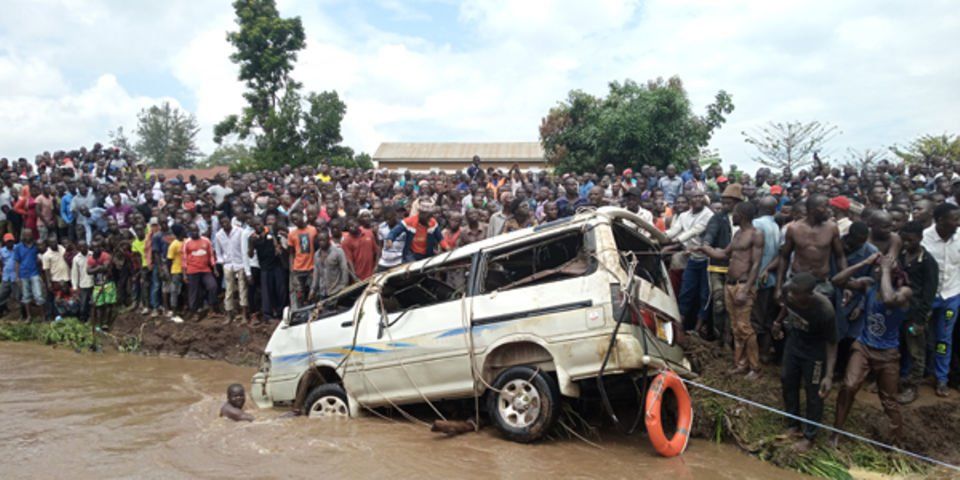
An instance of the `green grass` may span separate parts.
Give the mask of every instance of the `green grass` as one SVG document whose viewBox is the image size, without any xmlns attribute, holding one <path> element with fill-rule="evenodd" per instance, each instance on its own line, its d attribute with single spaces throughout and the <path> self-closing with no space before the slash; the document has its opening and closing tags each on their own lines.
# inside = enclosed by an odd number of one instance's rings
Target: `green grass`
<svg viewBox="0 0 960 480">
<path fill-rule="evenodd" d="M 15 341 L 20 342 L 33 341 L 48 345 L 64 346 L 79 351 L 86 350 L 100 345 L 99 340 L 93 333 L 88 325 L 72 317 L 56 322 L 43 322 L 29 323 L 18 321 L 0 323 L 0 341 Z"/>
</svg>

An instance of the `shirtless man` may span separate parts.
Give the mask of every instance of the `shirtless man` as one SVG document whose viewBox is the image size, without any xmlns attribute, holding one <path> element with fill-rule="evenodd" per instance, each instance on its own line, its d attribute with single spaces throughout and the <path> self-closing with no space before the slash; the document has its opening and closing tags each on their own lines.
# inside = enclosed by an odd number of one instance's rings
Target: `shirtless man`
<svg viewBox="0 0 960 480">
<path fill-rule="evenodd" d="M 885 256 L 894 258 L 898 258 L 901 251 L 902 241 L 899 235 L 893 231 L 893 218 L 889 212 L 881 210 L 876 210 L 867 221 L 870 228 L 870 235 L 868 241 L 873 245 Z"/>
<path fill-rule="evenodd" d="M 227 390 L 227 400 L 221 408 L 219 416 L 228 418 L 234 421 L 246 421 L 250 422 L 254 421 L 254 417 L 248 413 L 244 412 L 243 408 L 245 401 L 245 390 L 243 386 L 235 383 L 229 386 Z"/>
<path fill-rule="evenodd" d="M 776 298 L 780 299 L 784 280 L 789 270 L 791 276 L 801 273 L 809 273 L 818 279 L 817 291 L 832 299 L 833 288 L 829 280 L 831 253 L 835 257 L 840 270 L 846 269 L 847 264 L 837 224 L 831 220 L 827 197 L 821 194 L 814 194 L 806 200 L 806 217 L 787 226 L 777 275 Z"/>
<path fill-rule="evenodd" d="M 718 260 L 729 260 L 724 292 L 726 305 L 734 339 L 734 367 L 730 374 L 740 374 L 747 373 L 746 378 L 750 380 L 756 379 L 760 372 L 759 351 L 756 333 L 751 325 L 751 314 L 756 292 L 757 279 L 763 253 L 764 235 L 753 226 L 753 220 L 756 215 L 757 208 L 750 202 L 740 202 L 733 210 L 732 220 L 739 228 L 728 246 L 722 250 L 708 246 L 703 246 L 698 249 L 711 258 Z"/>
</svg>

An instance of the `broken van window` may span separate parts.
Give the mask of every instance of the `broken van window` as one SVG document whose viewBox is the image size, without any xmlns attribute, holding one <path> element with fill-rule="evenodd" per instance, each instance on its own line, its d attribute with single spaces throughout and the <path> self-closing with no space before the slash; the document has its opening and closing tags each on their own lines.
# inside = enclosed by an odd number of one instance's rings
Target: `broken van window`
<svg viewBox="0 0 960 480">
<path fill-rule="evenodd" d="M 668 291 L 667 284 L 668 280 L 663 273 L 662 259 L 657 248 L 631 223 L 626 225 L 619 221 L 613 223 L 612 228 L 617 249 L 621 252 L 634 252 L 638 263 L 633 273 L 654 285 L 661 290 Z M 625 270 L 628 266 L 627 259 L 621 256 L 621 265 Z"/>
<path fill-rule="evenodd" d="M 384 284 L 381 290 L 381 297 L 383 308 L 388 314 L 431 305 L 462 298 L 465 294 L 470 265 L 469 258 L 449 264 L 441 265 L 427 269 L 422 272 L 416 270 L 391 276 Z"/>
<path fill-rule="evenodd" d="M 314 321 L 333 316 L 352 309 L 360 297 L 368 286 L 368 282 L 363 282 L 349 287 L 341 292 L 318 303 L 313 309 Z M 295 314 L 291 319 L 291 326 L 305 322 L 306 318 L 301 319 Z"/>
<path fill-rule="evenodd" d="M 584 235 L 581 231 L 576 230 L 545 238 L 523 245 L 512 247 L 507 250 L 493 253 L 486 265 L 482 287 L 485 293 L 500 291 L 546 283 L 584 275 L 593 272 L 596 267 L 596 261 L 585 248 Z"/>
</svg>

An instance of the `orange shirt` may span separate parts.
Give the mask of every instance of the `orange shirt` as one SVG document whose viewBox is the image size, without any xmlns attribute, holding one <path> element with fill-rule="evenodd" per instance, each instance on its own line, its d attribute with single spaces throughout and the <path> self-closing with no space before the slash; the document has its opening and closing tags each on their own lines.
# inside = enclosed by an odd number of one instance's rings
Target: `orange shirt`
<svg viewBox="0 0 960 480">
<path fill-rule="evenodd" d="M 292 268 L 295 271 L 312 271 L 314 266 L 313 258 L 315 250 L 314 247 L 314 241 L 317 234 L 316 228 L 312 225 L 308 225 L 304 228 L 291 230 L 288 236 L 288 245 L 293 248 L 295 253 Z"/>
<path fill-rule="evenodd" d="M 215 254 L 211 243 L 205 236 L 198 239 L 188 239 L 184 241 L 183 248 L 183 258 L 185 274 L 206 273 L 211 272 L 212 268 L 215 264 Z"/>
</svg>

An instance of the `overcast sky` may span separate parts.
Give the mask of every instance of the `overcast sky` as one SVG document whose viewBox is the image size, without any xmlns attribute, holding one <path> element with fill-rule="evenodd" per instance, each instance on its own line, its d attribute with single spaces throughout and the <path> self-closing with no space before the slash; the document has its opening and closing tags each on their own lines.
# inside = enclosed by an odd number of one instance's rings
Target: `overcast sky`
<svg viewBox="0 0 960 480">
<path fill-rule="evenodd" d="M 699 114 L 720 88 L 731 92 L 736 109 L 711 143 L 728 164 L 752 167 L 753 150 L 743 142 L 741 133 L 770 121 L 819 120 L 834 123 L 844 132 L 831 145 L 841 158 L 846 148 L 881 148 L 926 133 L 960 132 L 960 12 L 956 1 L 717 1 L 713 0 L 629 1 L 416 1 L 280 0 L 281 15 L 302 17 L 308 40 L 294 75 L 309 90 L 336 89 L 348 105 L 343 128 L 346 145 L 371 153 L 383 141 L 536 141 L 541 117 L 572 88 L 603 95 L 608 81 L 680 75 Z M 242 107 L 241 91 L 224 33 L 235 27 L 229 0 L 168 0 L 161 2 L 118 0 L 3 0 L 0 21 L 0 156 L 16 157 L 92 144 L 118 125 L 132 130 L 138 110 L 166 99 L 196 114 L 201 125 L 200 146 L 207 153 L 213 150 L 212 125 Z"/>
</svg>

